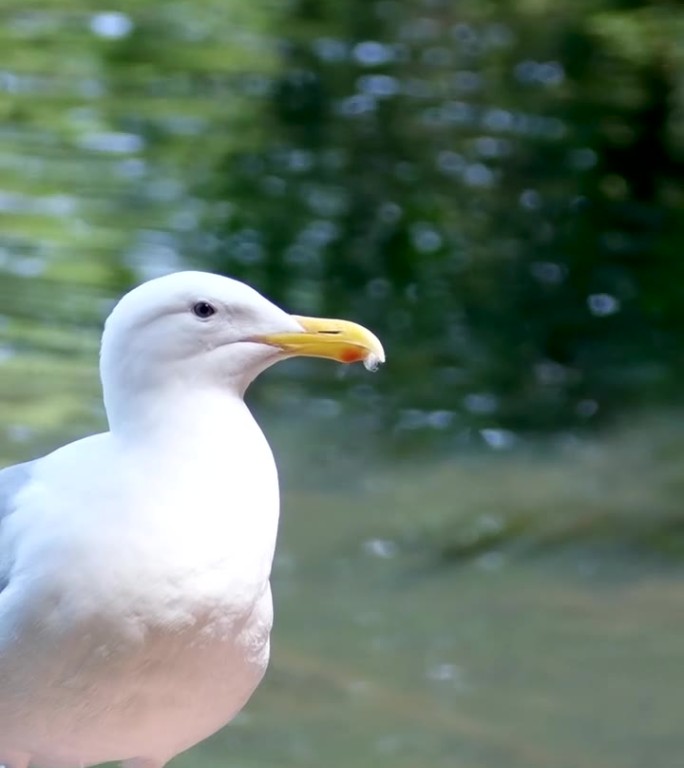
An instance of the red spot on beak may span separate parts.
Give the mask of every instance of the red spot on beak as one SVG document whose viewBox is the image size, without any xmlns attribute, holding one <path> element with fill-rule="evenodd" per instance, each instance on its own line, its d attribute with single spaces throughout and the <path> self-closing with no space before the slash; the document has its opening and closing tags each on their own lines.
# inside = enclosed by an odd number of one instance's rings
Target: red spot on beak
<svg viewBox="0 0 684 768">
<path fill-rule="evenodd" d="M 364 354 L 361 350 L 349 349 L 342 352 L 341 358 L 344 363 L 349 363 L 358 362 L 364 359 Z"/>
</svg>

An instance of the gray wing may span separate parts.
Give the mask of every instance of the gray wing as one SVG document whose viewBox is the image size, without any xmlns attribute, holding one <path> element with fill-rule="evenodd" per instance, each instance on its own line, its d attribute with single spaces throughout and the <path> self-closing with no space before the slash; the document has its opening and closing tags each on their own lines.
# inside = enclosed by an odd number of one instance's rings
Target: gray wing
<svg viewBox="0 0 684 768">
<path fill-rule="evenodd" d="M 31 461 L 11 466 L 0 470 L 0 525 L 5 516 L 12 512 L 14 498 L 18 492 L 30 479 L 35 461 Z M 0 593 L 5 588 L 7 575 L 5 572 L 6 568 L 2 562 L 4 558 L 2 552 L 0 552 Z"/>
<path fill-rule="evenodd" d="M 32 468 L 36 460 L 10 466 L 0 470 L 0 522 L 8 513 L 12 511 L 12 503 L 16 494 L 21 488 L 31 478 Z"/>
</svg>

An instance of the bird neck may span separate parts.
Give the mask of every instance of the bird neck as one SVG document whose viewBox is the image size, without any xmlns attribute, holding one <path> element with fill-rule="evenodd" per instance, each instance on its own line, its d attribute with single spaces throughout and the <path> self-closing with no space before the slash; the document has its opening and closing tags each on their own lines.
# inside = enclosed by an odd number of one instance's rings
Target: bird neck
<svg viewBox="0 0 684 768">
<path fill-rule="evenodd" d="M 111 434 L 120 440 L 138 444 L 154 441 L 172 440 L 177 445 L 195 440 L 206 439 L 206 435 L 221 433 L 227 436 L 257 428 L 253 418 L 242 397 L 233 391 L 214 386 L 204 388 L 171 385 L 160 390 L 138 391 L 132 395 L 107 401 L 107 415 Z"/>
<path fill-rule="evenodd" d="M 112 437 L 123 454 L 135 482 L 157 501 L 135 509 L 137 524 L 144 518 L 154 531 L 156 544 L 163 543 L 164 557 L 172 559 L 179 572 L 204 574 L 208 563 L 217 568 L 216 577 L 223 590 L 229 577 L 232 592 L 241 592 L 249 597 L 261 592 L 269 576 L 276 540 L 279 510 L 279 497 L 277 471 L 269 445 L 242 398 L 217 388 L 161 394 L 126 411 L 130 418 L 113 424 Z"/>
</svg>

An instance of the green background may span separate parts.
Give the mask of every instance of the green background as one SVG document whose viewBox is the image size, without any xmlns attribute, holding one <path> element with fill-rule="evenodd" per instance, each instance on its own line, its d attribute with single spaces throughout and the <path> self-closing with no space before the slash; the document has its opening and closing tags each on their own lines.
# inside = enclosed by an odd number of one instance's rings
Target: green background
<svg viewBox="0 0 684 768">
<path fill-rule="evenodd" d="M 462 766 L 466 768 L 670 768 L 681 764 L 683 683 L 684 434 L 681 416 L 684 267 L 684 9 L 676 2 L 421 0 L 124 0 L 108 6 L 92 2 L 2 0 L 0 21 L 0 456 L 8 464 L 104 426 L 96 368 L 100 327 L 115 298 L 138 281 L 180 268 L 206 269 L 242 278 L 293 312 L 347 317 L 368 324 L 385 342 L 389 362 L 379 374 L 312 361 L 291 361 L 269 372 L 249 393 L 282 467 L 284 514 L 274 578 L 277 617 L 273 666 L 262 688 L 233 726 L 177 761 L 180 766 Z"/>
</svg>

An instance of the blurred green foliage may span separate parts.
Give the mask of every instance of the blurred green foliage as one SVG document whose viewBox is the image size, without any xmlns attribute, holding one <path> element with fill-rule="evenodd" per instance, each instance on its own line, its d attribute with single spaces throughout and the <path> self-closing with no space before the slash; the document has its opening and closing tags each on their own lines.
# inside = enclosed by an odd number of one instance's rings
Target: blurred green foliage
<svg viewBox="0 0 684 768">
<path fill-rule="evenodd" d="M 294 0 L 246 5 L 236 0 L 121 2 L 111 11 L 83 1 L 26 5 L 15 0 L 2 4 L 0 35 L 6 66 L 0 79 L 2 213 L 0 297 L 11 328 L 27 314 L 41 324 L 66 294 L 67 324 L 97 328 L 107 303 L 73 305 L 68 297 L 79 291 L 110 298 L 138 279 L 187 266 L 237 275 L 298 312 L 345 315 L 370 324 L 387 343 L 390 367 L 370 384 L 353 373 L 349 408 L 371 414 L 377 427 L 460 433 L 465 426 L 549 431 L 610 416 L 629 406 L 678 401 L 684 331 L 682 247 L 684 232 L 682 97 L 684 10 L 678 3 L 599 0 L 595 2 L 396 0 Z M 325 395 L 337 386 L 319 378 L 320 367 L 291 364 L 274 375 L 291 396 Z M 51 301 L 37 308 L 40 282 Z M 7 348 L 15 347 L 14 330 L 6 330 Z"/>
<path fill-rule="evenodd" d="M 531 3 L 357 2 L 301 2 L 292 4 L 284 29 L 282 63 L 265 100 L 254 150 L 227 152 L 223 172 L 212 178 L 211 195 L 230 202 L 213 227 L 218 233 L 210 248 L 210 264 L 258 283 L 281 301 L 293 296 L 317 313 L 351 313 L 383 332 L 393 368 L 377 385 L 398 407 L 419 409 L 430 423 L 430 412 L 446 408 L 470 421 L 549 429 L 637 402 L 676 395 L 681 372 L 682 312 L 682 152 L 681 110 L 683 10 L 676 4 L 626 3 Z"/>
</svg>

